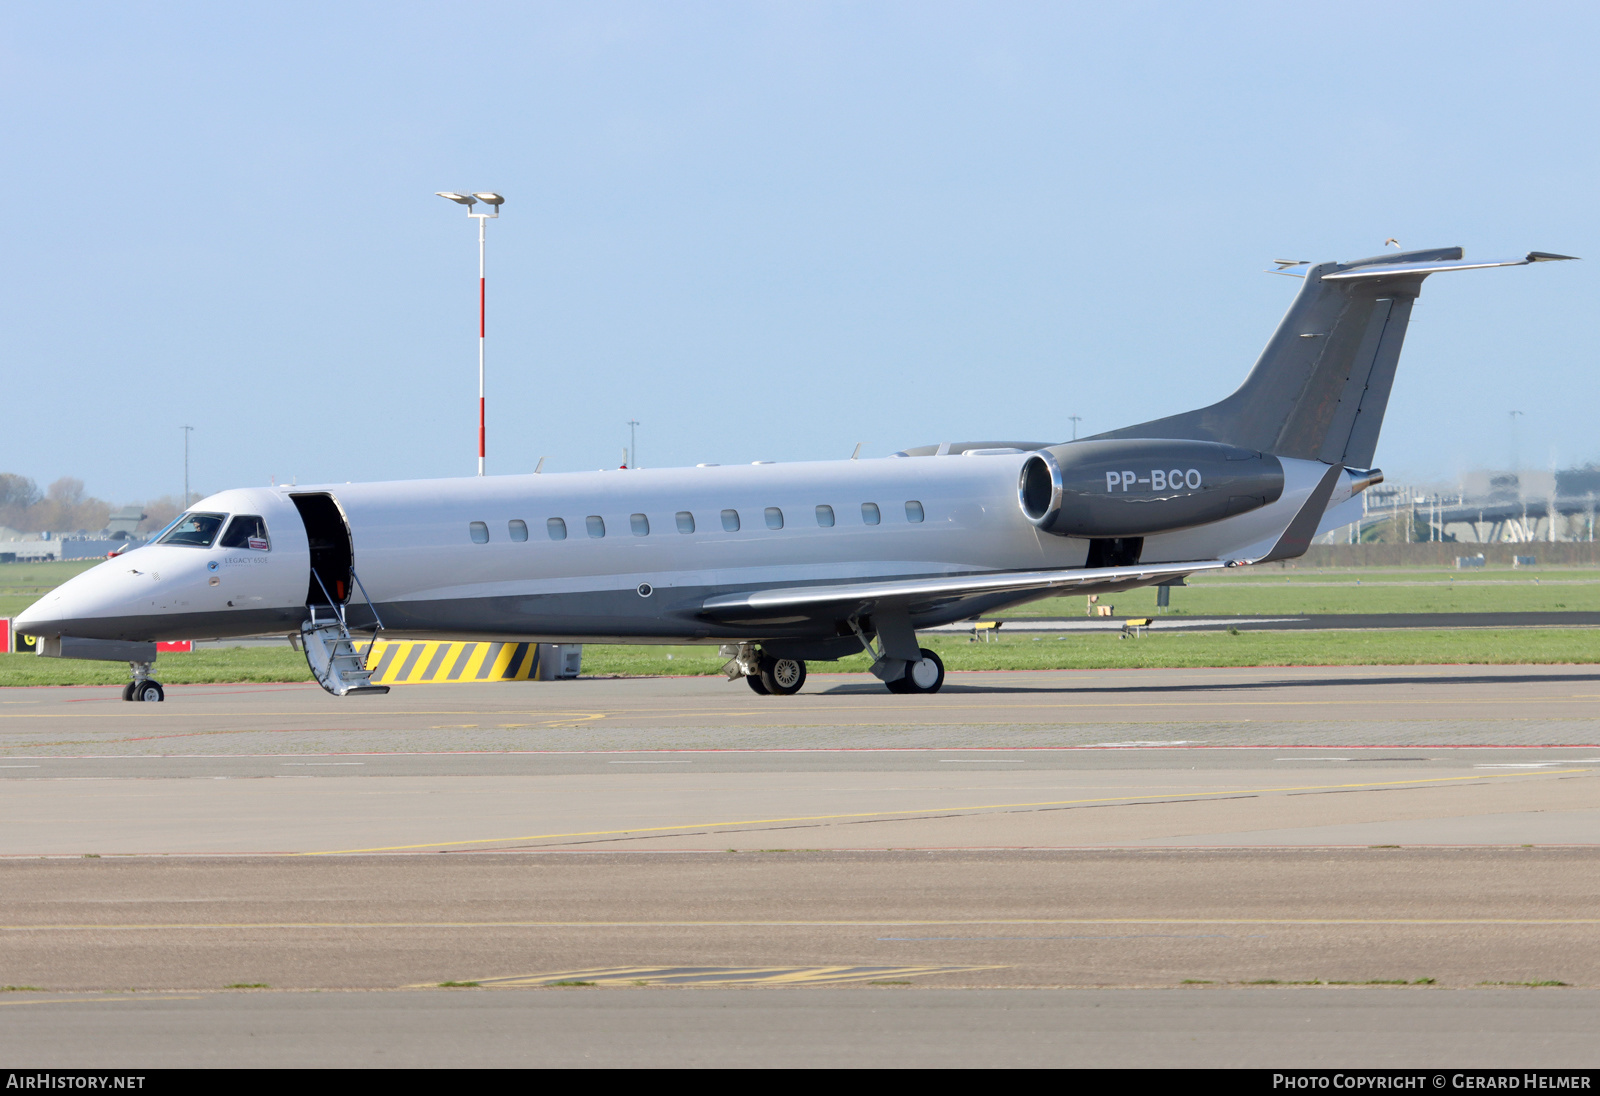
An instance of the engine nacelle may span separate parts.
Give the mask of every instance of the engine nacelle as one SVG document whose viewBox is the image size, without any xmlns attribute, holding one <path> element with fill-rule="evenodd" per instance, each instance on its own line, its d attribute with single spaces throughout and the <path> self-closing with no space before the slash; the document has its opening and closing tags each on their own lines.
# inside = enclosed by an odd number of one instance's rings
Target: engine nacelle
<svg viewBox="0 0 1600 1096">
<path fill-rule="evenodd" d="M 1168 439 L 1120 439 L 1068 443 L 1036 451 L 1023 462 L 1019 485 L 1019 501 L 1024 515 L 1041 530 L 1057 535 L 1090 538 L 1142 536 L 1193 527 L 1254 510 L 1278 500 L 1285 481 L 1281 462 L 1273 455 L 1219 443 Z"/>
</svg>

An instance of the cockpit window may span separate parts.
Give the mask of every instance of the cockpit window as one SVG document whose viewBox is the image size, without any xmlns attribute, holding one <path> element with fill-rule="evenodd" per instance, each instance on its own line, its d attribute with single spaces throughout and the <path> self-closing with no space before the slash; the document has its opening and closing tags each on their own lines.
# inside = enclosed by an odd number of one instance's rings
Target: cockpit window
<svg viewBox="0 0 1600 1096">
<path fill-rule="evenodd" d="M 227 515 L 215 513 L 190 512 L 183 515 L 160 540 L 158 543 L 209 548 L 214 540 Z"/>
<path fill-rule="evenodd" d="M 238 515 L 233 518 L 219 543 L 219 547 L 227 549 L 246 549 L 260 551 L 270 551 L 270 544 L 264 520 L 260 516 Z"/>
</svg>

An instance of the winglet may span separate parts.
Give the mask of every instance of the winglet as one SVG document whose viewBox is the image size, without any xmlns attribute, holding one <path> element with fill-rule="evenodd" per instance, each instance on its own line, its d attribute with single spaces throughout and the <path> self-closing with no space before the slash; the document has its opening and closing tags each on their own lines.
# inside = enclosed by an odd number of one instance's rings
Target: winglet
<svg viewBox="0 0 1600 1096">
<path fill-rule="evenodd" d="M 1258 564 L 1302 556 L 1308 549 L 1326 510 L 1328 502 L 1343 470 L 1342 465 L 1331 465 L 1271 550 L 1264 556 L 1251 562 Z"/>
</svg>

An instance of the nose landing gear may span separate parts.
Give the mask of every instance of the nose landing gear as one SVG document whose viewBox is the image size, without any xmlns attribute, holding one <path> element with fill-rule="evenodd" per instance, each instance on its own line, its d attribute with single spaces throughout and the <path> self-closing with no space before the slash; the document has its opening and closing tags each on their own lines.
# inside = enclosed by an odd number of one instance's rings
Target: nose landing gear
<svg viewBox="0 0 1600 1096">
<path fill-rule="evenodd" d="M 164 700 L 164 690 L 160 683 L 149 676 L 154 665 L 149 662 L 130 662 L 134 679 L 123 688 L 122 697 L 123 701 L 160 702 Z"/>
</svg>

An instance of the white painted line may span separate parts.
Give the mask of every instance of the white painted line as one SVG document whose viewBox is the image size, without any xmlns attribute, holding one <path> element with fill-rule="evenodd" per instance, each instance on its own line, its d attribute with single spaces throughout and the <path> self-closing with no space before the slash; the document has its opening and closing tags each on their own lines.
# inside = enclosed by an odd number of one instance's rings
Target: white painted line
<svg viewBox="0 0 1600 1096">
<path fill-rule="evenodd" d="M 1311 757 L 1307 758 L 1293 757 L 1281 757 L 1273 759 L 1276 761 L 1301 762 L 1333 761 L 1337 762 L 1350 761 L 1350 758 L 1340 757 Z"/>
<path fill-rule="evenodd" d="M 286 762 L 281 764 L 285 766 L 308 767 L 351 766 L 360 766 L 366 764 L 363 762 L 314 762 L 306 763 Z"/>
<path fill-rule="evenodd" d="M 1194 744 L 1194 740 L 1158 741 L 1140 741 L 1114 742 L 1109 742 L 1092 744 L 1089 748 L 1143 748 L 1180 746 Z"/>
<path fill-rule="evenodd" d="M 1600 758 L 1592 759 L 1574 759 L 1570 761 L 1551 761 L 1536 763 L 1501 763 L 1479 764 L 1472 766 L 1476 769 L 1534 769 L 1572 764 L 1593 763 L 1600 762 Z"/>
<path fill-rule="evenodd" d="M 1022 760 L 981 758 L 979 759 L 937 759 L 942 763 L 988 763 L 1011 764 L 1019 764 L 1026 763 Z"/>
<path fill-rule="evenodd" d="M 612 760 L 607 763 L 617 765 L 636 764 L 646 765 L 661 764 L 692 764 L 691 760 Z"/>
<path fill-rule="evenodd" d="M 0 769 L 28 769 L 39 768 L 39 765 L 0 765 Z"/>
</svg>

